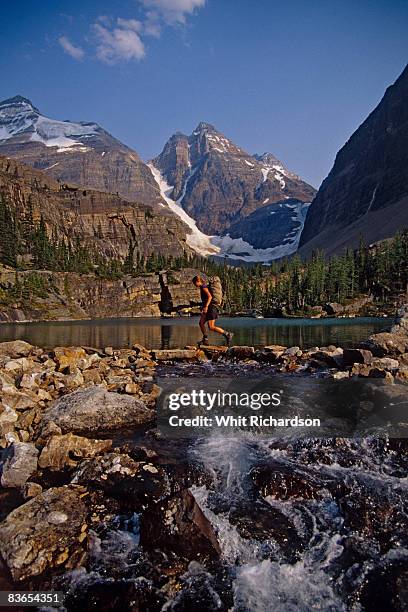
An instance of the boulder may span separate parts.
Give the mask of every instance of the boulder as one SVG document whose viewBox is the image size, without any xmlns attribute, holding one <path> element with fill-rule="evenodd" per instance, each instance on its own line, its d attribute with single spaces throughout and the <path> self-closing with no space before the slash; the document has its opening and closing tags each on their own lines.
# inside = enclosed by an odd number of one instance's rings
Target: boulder
<svg viewBox="0 0 408 612">
<path fill-rule="evenodd" d="M 331 350 L 323 348 L 314 352 L 310 352 L 310 357 L 315 360 L 330 367 L 339 367 L 343 365 L 343 348 L 336 347 Z"/>
<path fill-rule="evenodd" d="M 408 352 L 408 336 L 404 334 L 384 332 L 372 335 L 368 340 L 361 343 L 360 346 L 371 351 L 374 356 L 383 357 L 387 355 L 398 356 Z"/>
<path fill-rule="evenodd" d="M 373 358 L 372 362 L 371 363 L 372 367 L 381 368 L 387 370 L 394 370 L 398 369 L 399 365 L 399 360 L 388 357 L 383 357 L 381 358 Z"/>
<path fill-rule="evenodd" d="M 25 357 L 19 357 L 21 358 L 11 359 L 5 364 L 5 370 L 13 371 L 17 372 L 21 371 L 26 372 L 30 370 L 34 366 L 34 362 L 30 360 Z"/>
<path fill-rule="evenodd" d="M 20 340 L 13 340 L 15 341 L 1 342 L 0 345 L 0 356 L 6 355 L 13 359 L 28 356 L 35 347 L 28 343 L 24 341 Z"/>
<path fill-rule="evenodd" d="M 0 553 L 8 567 L 14 580 L 21 581 L 33 576 L 40 575 L 45 571 L 58 566 L 63 566 L 67 569 L 72 569 L 78 566 L 85 558 L 85 545 L 87 521 L 87 508 L 83 500 L 86 490 L 82 487 L 70 485 L 46 490 L 21 506 L 13 510 L 0 525 Z"/>
<path fill-rule="evenodd" d="M 356 348 L 358 349 L 343 349 L 343 361 L 346 366 L 352 365 L 355 363 L 370 364 L 372 360 L 373 356 L 370 350 L 362 349 Z"/>
<path fill-rule="evenodd" d="M 8 433 L 13 431 L 16 423 L 19 417 L 17 412 L 8 405 L 0 405 L 0 437 L 4 436 Z"/>
<path fill-rule="evenodd" d="M 255 355 L 254 347 L 250 346 L 235 346 L 228 348 L 226 356 L 231 359 L 242 360 L 249 359 L 253 359 Z"/>
<path fill-rule="evenodd" d="M 44 412 L 41 427 L 41 436 L 48 424 L 52 421 L 65 433 L 71 432 L 79 434 L 90 435 L 117 430 L 126 427 L 138 427 L 154 421 L 154 411 L 150 409 L 140 400 L 130 395 L 122 395 L 107 391 L 101 384 L 84 389 L 80 389 L 57 400 L 52 402 Z"/>
<path fill-rule="evenodd" d="M 282 354 L 286 349 L 287 347 L 280 345 L 266 345 L 263 350 L 266 352 L 273 353 L 276 358 L 277 358 L 282 355 Z"/>
<path fill-rule="evenodd" d="M 193 360 L 197 358 L 197 349 L 169 349 L 167 350 L 153 350 L 152 353 L 153 358 L 157 361 L 162 361 L 185 360 L 189 361 Z"/>
<path fill-rule="evenodd" d="M 343 312 L 344 308 L 341 304 L 333 302 L 325 304 L 323 308 L 326 313 L 331 316 L 337 316 Z"/>
<path fill-rule="evenodd" d="M 300 347 L 296 346 L 292 346 L 285 349 L 282 356 L 285 357 L 297 357 L 302 355 L 302 351 L 301 351 Z"/>
<path fill-rule="evenodd" d="M 77 368 L 78 368 L 78 363 L 82 360 L 87 360 L 87 355 L 85 351 L 82 347 L 55 347 L 53 352 L 54 354 L 54 359 L 57 364 L 59 371 L 63 371 L 67 368 L 71 370 Z"/>
<path fill-rule="evenodd" d="M 127 453 L 112 452 L 105 455 L 81 462 L 71 482 L 102 490 L 109 495 L 123 500 L 135 510 L 134 505 L 144 505 L 153 501 L 156 502 L 164 497 L 168 490 L 167 480 L 164 476 L 162 469 L 150 463 L 134 461 Z"/>
<path fill-rule="evenodd" d="M 85 457 L 88 458 L 111 450 L 112 444 L 112 440 L 100 440 L 90 439 L 70 433 L 63 435 L 55 435 L 49 438 L 39 457 L 38 464 L 40 468 L 49 468 L 53 470 L 59 470 L 65 467 L 76 467 L 80 459 Z"/>
<path fill-rule="evenodd" d="M 38 450 L 32 443 L 20 442 L 14 442 L 5 452 L 5 458 L 1 478 L 1 483 L 3 487 L 10 487 L 17 488 L 23 486 L 27 481 L 37 470 L 37 464 Z"/>
<path fill-rule="evenodd" d="M 23 495 L 24 499 L 30 499 L 42 493 L 43 488 L 40 484 L 33 482 L 26 482 L 22 488 L 21 490 Z"/>
</svg>

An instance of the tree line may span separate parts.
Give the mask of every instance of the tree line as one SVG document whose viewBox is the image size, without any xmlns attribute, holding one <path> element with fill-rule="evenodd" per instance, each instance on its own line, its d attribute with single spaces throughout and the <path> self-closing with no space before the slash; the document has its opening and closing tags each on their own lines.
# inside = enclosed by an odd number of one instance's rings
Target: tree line
<svg viewBox="0 0 408 612">
<path fill-rule="evenodd" d="M 259 264 L 238 267 L 229 265 L 228 261 L 213 260 L 186 253 L 178 257 L 156 253 L 146 256 L 138 251 L 136 242 L 130 238 L 127 255 L 123 258 L 108 257 L 95 247 L 82 243 L 79 237 L 58 236 L 55 230 L 50 236 L 43 218 L 35 222 L 30 209 L 24 218 L 18 219 L 5 200 L 0 198 L 0 262 L 17 269 L 47 270 L 83 273 L 94 273 L 102 278 L 113 279 L 128 275 L 139 276 L 164 270 L 176 271 L 191 267 L 210 275 L 219 275 L 222 281 L 226 298 L 225 309 L 231 312 L 255 310 L 267 315 L 283 308 L 289 313 L 304 313 L 327 302 L 344 302 L 357 296 L 371 294 L 375 299 L 384 303 L 392 301 L 396 295 L 408 291 L 408 230 L 401 231 L 393 239 L 387 240 L 370 247 L 362 241 L 356 250 L 348 250 L 344 254 L 327 259 L 322 252 L 315 252 L 308 261 L 303 261 L 296 255 L 281 261 L 272 262 L 269 266 Z"/>
</svg>

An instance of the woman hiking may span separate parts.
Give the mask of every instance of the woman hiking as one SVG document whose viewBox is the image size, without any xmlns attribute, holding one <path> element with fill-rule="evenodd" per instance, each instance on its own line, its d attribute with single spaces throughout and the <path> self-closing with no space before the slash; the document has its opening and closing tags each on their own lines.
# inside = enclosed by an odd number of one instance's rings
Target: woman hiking
<svg viewBox="0 0 408 612">
<path fill-rule="evenodd" d="M 233 337 L 233 333 L 225 331 L 220 327 L 216 326 L 215 322 L 218 317 L 218 308 L 222 302 L 222 286 L 219 277 L 210 277 L 208 284 L 201 276 L 196 276 L 191 280 L 195 286 L 200 289 L 201 303 L 201 316 L 199 321 L 199 325 L 203 335 L 202 339 L 197 345 L 209 345 L 208 337 L 206 331 L 206 323 L 210 330 L 224 336 L 227 342 L 227 346 L 229 346 Z"/>
</svg>

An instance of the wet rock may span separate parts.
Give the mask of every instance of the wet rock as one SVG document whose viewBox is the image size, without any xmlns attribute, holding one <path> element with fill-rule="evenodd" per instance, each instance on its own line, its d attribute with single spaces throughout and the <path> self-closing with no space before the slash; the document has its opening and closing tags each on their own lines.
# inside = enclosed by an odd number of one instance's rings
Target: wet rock
<svg viewBox="0 0 408 612">
<path fill-rule="evenodd" d="M 343 357 L 344 365 L 349 366 L 355 363 L 370 364 L 372 360 L 373 356 L 370 350 L 363 349 L 344 349 L 343 353 Z"/>
<path fill-rule="evenodd" d="M 182 360 L 191 361 L 197 359 L 197 351 L 194 349 L 170 349 L 166 350 L 152 350 L 152 357 L 157 361 L 175 361 Z"/>
<path fill-rule="evenodd" d="M 408 609 L 408 565 L 407 560 L 402 557 L 399 560 L 397 555 L 395 559 L 391 559 L 389 563 L 381 562 L 379 566 L 370 569 L 362 582 L 352 596 L 353 608 L 359 608 L 365 610 L 388 610 L 398 612 L 403 612 Z"/>
<path fill-rule="evenodd" d="M 101 489 L 110 495 L 121 500 L 135 510 L 134 505 L 137 504 L 139 508 L 162 498 L 167 490 L 167 481 L 162 470 L 149 463 L 135 461 L 128 455 L 124 453 L 109 453 L 101 457 L 97 457 L 83 461 L 74 475 L 72 482 L 76 484 L 82 484 Z"/>
<path fill-rule="evenodd" d="M 46 570 L 59 566 L 63 566 L 67 569 L 71 569 L 83 562 L 85 555 L 85 543 L 82 537 L 83 531 L 83 526 L 87 524 L 87 509 L 83 498 L 86 492 L 83 487 L 65 486 L 46 490 L 21 506 L 12 511 L 0 525 L 0 552 L 10 571 L 14 580 L 19 581 L 41 574 Z"/>
<path fill-rule="evenodd" d="M 38 451 L 33 443 L 17 442 L 11 445 L 6 451 L 1 478 L 1 483 L 3 487 L 20 487 L 37 471 L 37 463 Z"/>
<path fill-rule="evenodd" d="M 339 380 L 349 378 L 349 374 L 350 375 L 348 371 L 339 371 L 334 373 L 333 372 L 332 378 L 336 380 Z"/>
<path fill-rule="evenodd" d="M 96 610 L 103 610 L 103 612 L 159 612 L 163 609 L 166 599 L 162 591 L 155 587 L 151 581 L 142 576 L 135 578 L 114 580 L 110 577 L 106 577 L 96 574 L 76 574 L 75 579 L 76 585 L 69 588 L 68 595 L 64 603 L 67 610 L 77 610 L 83 612 L 92 612 Z"/>
<path fill-rule="evenodd" d="M 226 354 L 228 348 L 225 346 L 202 346 L 200 351 L 197 356 L 201 359 L 201 352 L 207 358 L 213 361 L 217 361 Z"/>
<path fill-rule="evenodd" d="M 197 503 L 193 494 L 188 490 L 182 490 L 180 494 L 164 501 L 160 505 L 154 507 L 143 515 L 141 525 L 141 544 L 148 549 L 159 547 L 165 551 L 173 551 L 185 557 L 203 560 L 216 559 L 220 556 L 221 552 L 216 533 L 210 522 L 206 517 Z"/>
<path fill-rule="evenodd" d="M 71 432 L 79 434 L 92 434 L 111 431 L 126 427 L 136 427 L 148 424 L 154 420 L 154 412 L 146 407 L 144 403 L 138 399 L 128 395 L 121 395 L 107 391 L 103 386 L 93 386 L 85 389 L 80 389 L 53 402 L 49 406 L 44 412 L 42 422 L 41 433 L 51 420 L 65 433 Z"/>
<path fill-rule="evenodd" d="M 233 346 L 229 348 L 226 353 L 226 356 L 231 359 L 241 360 L 252 359 L 254 358 L 255 352 L 254 347 L 250 346 Z"/>
<path fill-rule="evenodd" d="M 235 525 L 238 532 L 242 538 L 250 540 L 254 539 L 260 541 L 268 540 L 271 544 L 271 551 L 272 555 L 276 555 L 276 543 L 287 562 L 294 563 L 299 558 L 299 554 L 302 549 L 303 545 L 294 525 L 281 511 L 266 502 L 262 500 L 249 500 L 246 502 L 242 501 L 239 505 L 232 507 L 229 514 L 229 520 L 231 524 Z"/>
<path fill-rule="evenodd" d="M 203 566 L 195 561 L 192 561 L 189 565 L 188 571 L 181 578 L 182 589 L 172 601 L 168 602 L 163 609 L 167 612 L 184 612 L 204 610 L 208 612 L 225 611 L 233 608 L 224 604 L 219 593 L 219 586 L 214 576 L 207 572 Z"/>
<path fill-rule="evenodd" d="M 94 440 L 68 433 L 64 435 L 56 435 L 48 438 L 46 445 L 41 452 L 38 462 L 39 468 L 50 468 L 53 470 L 59 470 L 65 467 L 76 467 L 80 459 L 93 457 L 98 454 L 108 452 L 112 446 L 112 440 Z"/>
<path fill-rule="evenodd" d="M 30 344 L 24 341 L 20 340 L 13 340 L 15 341 L 3 342 L 0 343 L 0 356 L 6 355 L 13 359 L 15 359 L 23 356 L 24 357 L 28 356 L 35 348 Z"/>
<path fill-rule="evenodd" d="M 276 499 L 283 500 L 294 499 L 320 499 L 322 494 L 321 491 L 321 483 L 308 480 L 306 475 L 295 474 L 293 471 L 278 465 L 266 465 L 254 468 L 251 472 L 251 477 L 257 489 L 264 498 L 270 496 Z"/>
</svg>

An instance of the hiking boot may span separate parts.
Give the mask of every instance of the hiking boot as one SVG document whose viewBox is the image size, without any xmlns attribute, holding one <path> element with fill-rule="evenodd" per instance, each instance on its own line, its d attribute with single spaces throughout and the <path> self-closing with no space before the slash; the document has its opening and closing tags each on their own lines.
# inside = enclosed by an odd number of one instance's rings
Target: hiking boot
<svg viewBox="0 0 408 612">
<path fill-rule="evenodd" d="M 228 348 L 231 344 L 232 339 L 234 335 L 232 332 L 225 332 L 227 333 L 223 334 L 227 342 L 227 343 Z"/>
<path fill-rule="evenodd" d="M 203 337 L 203 339 L 197 343 L 198 347 L 205 346 L 209 346 L 209 341 L 207 337 Z"/>
</svg>

